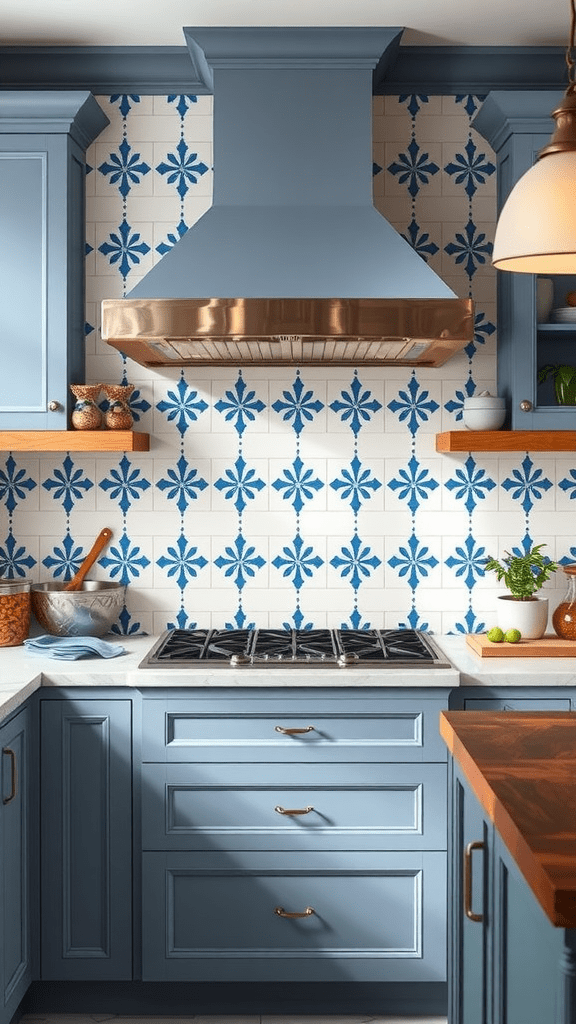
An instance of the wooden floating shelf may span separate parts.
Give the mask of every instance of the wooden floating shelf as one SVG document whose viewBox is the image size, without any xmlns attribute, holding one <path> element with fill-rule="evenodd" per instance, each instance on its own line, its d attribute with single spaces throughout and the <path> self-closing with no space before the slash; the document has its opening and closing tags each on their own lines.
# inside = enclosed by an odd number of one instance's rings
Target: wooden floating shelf
<svg viewBox="0 0 576 1024">
<path fill-rule="evenodd" d="M 9 430 L 0 432 L 0 451 L 30 451 L 41 452 L 78 451 L 85 452 L 148 451 L 150 447 L 149 434 L 127 430 L 65 431 L 37 430 L 29 431 Z"/>
<path fill-rule="evenodd" d="M 576 431 L 564 430 L 553 431 L 531 430 L 507 430 L 485 431 L 458 430 L 436 434 L 436 451 L 443 453 L 477 451 L 563 451 L 576 453 Z"/>
</svg>

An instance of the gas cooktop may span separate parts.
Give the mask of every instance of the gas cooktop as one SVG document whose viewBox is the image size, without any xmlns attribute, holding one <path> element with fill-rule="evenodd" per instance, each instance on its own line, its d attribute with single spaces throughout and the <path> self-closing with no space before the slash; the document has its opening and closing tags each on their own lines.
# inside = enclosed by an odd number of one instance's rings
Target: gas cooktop
<svg viewBox="0 0 576 1024">
<path fill-rule="evenodd" d="M 265 628 L 249 630 L 222 630 L 212 629 L 170 630 L 164 633 L 139 666 L 143 668 L 173 667 L 184 668 L 215 666 L 270 668 L 278 667 L 339 668 L 369 667 L 374 668 L 413 667 L 446 668 L 451 666 L 428 635 L 416 630 L 365 630 L 329 629 L 295 630 Z"/>
</svg>

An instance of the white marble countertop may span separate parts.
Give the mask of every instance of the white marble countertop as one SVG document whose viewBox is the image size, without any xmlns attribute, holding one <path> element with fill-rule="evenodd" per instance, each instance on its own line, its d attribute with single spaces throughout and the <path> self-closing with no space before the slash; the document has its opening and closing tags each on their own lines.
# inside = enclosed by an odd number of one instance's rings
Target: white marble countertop
<svg viewBox="0 0 576 1024">
<path fill-rule="evenodd" d="M 124 647 L 126 653 L 114 659 L 95 658 L 67 661 L 32 654 L 23 647 L 0 648 L 0 721 L 4 719 L 41 686 L 76 687 L 216 687 L 359 687 L 429 688 L 467 686 L 576 686 L 576 658 L 526 658 L 481 659 L 468 649 L 464 636 L 434 636 L 434 639 L 453 667 L 432 669 L 404 668 L 392 670 L 379 668 L 327 669 L 275 669 L 231 668 L 227 665 L 198 669 L 138 669 L 139 665 L 158 638 L 149 636 L 106 638 Z"/>
</svg>

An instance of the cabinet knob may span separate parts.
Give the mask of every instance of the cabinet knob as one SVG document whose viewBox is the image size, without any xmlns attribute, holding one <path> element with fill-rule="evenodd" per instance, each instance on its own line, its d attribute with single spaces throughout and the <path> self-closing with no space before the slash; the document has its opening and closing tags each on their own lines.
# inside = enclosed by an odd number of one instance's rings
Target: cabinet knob
<svg viewBox="0 0 576 1024">
<path fill-rule="evenodd" d="M 521 411 L 526 412 L 532 411 L 533 407 L 533 403 L 528 399 L 524 399 L 519 403 L 519 407 Z"/>
<path fill-rule="evenodd" d="M 60 402 L 56 400 L 51 400 L 48 405 L 49 411 L 54 412 L 59 411 L 63 408 Z"/>
</svg>

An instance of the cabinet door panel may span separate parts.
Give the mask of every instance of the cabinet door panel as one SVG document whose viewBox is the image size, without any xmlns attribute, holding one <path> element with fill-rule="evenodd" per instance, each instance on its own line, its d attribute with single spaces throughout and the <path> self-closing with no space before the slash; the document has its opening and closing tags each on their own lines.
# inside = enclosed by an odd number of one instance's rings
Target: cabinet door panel
<svg viewBox="0 0 576 1024">
<path fill-rule="evenodd" d="M 42 873 L 42 930 L 41 973 L 43 979 L 130 979 L 132 975 L 131 936 L 132 927 L 131 902 L 132 813 L 131 800 L 131 705 L 129 701 L 53 701 L 41 702 L 41 768 L 42 790 L 41 829 Z"/>
<path fill-rule="evenodd" d="M 205 765 L 147 764 L 143 766 L 143 845 L 148 850 L 191 849 L 416 849 L 444 849 L 446 842 L 446 765 L 420 764 L 412 765 L 229 765 Z"/>
<path fill-rule="evenodd" d="M 0 808 L 0 852 L 2 867 L 1 904 L 0 909 L 3 933 L 0 971 L 2 998 L 1 1021 L 10 1020 L 31 981 L 29 917 L 28 838 L 28 810 L 27 806 L 28 784 L 28 710 L 24 709 L 0 730 L 2 804 Z"/>
<path fill-rule="evenodd" d="M 244 856 L 146 853 L 143 868 L 143 916 L 144 920 L 143 975 L 145 980 L 317 980 L 442 981 L 445 976 L 444 920 L 445 912 L 444 858 L 440 853 L 379 854 L 378 859 L 337 854 L 312 863 L 309 855 L 291 855 L 289 867 L 280 855 Z M 284 917 L 275 912 L 278 907 L 288 914 L 303 914 L 309 906 L 315 913 L 301 917 Z"/>
</svg>

